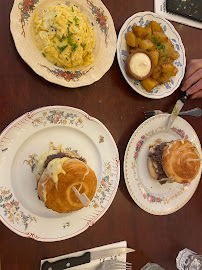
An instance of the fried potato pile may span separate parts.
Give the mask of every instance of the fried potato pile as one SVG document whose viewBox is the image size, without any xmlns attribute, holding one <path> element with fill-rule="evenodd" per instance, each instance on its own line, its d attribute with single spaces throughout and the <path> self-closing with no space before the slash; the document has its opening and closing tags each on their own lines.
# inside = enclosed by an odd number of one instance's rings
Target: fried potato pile
<svg viewBox="0 0 202 270">
<path fill-rule="evenodd" d="M 153 61 L 154 65 L 153 72 L 149 78 L 140 81 L 141 85 L 144 87 L 147 92 L 150 92 L 155 86 L 169 82 L 170 82 L 170 77 L 175 76 L 177 73 L 178 69 L 174 66 L 173 61 L 179 57 L 179 53 L 175 50 L 174 46 L 169 38 L 165 34 L 160 24 L 155 21 L 151 21 L 145 28 L 140 26 L 133 25 L 132 30 L 134 31 L 128 31 L 126 37 L 126 42 L 129 47 L 129 53 L 132 53 L 135 49 L 140 48 L 148 51 Z"/>
</svg>

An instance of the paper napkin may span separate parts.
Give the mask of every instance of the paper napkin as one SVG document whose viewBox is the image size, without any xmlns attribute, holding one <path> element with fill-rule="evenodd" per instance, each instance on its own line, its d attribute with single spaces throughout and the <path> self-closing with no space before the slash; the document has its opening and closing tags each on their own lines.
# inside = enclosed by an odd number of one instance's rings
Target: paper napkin
<svg viewBox="0 0 202 270">
<path fill-rule="evenodd" d="M 114 248 L 122 248 L 127 247 L 127 243 L 126 241 L 122 241 L 120 242 L 119 242 L 94 248 L 86 250 L 76 252 L 69 254 L 64 255 L 52 258 L 41 260 L 41 265 L 42 267 L 43 262 L 47 261 L 52 262 L 54 262 L 58 260 L 68 258 L 68 257 L 79 256 L 83 255 L 85 252 L 90 251 L 97 251 L 109 249 Z M 102 259 L 100 260 L 93 260 L 92 262 L 78 266 L 70 268 L 70 269 L 74 270 L 95 270 L 96 268 L 103 260 Z M 126 261 L 126 254 L 123 254 L 115 257 L 121 261 Z M 112 257 L 109 257 L 105 259 L 109 259 Z M 39 268 L 41 269 L 41 267 Z"/>
<path fill-rule="evenodd" d="M 171 13 L 167 12 L 166 9 L 166 0 L 154 0 L 154 12 L 158 14 L 159 14 L 165 18 L 169 19 L 169 20 L 177 22 L 190 26 L 202 29 L 202 23 L 197 21 L 195 21 L 191 19 L 181 16 Z"/>
</svg>

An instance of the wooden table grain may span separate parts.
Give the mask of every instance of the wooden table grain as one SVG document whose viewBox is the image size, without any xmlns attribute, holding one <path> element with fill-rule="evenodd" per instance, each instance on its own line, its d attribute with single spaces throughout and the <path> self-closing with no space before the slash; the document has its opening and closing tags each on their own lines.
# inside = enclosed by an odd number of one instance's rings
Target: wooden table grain
<svg viewBox="0 0 202 270">
<path fill-rule="evenodd" d="M 0 91 L 0 132 L 10 123 L 24 113 L 43 106 L 52 105 L 66 105 L 78 108 L 97 118 L 109 129 L 115 140 L 119 150 L 121 165 L 121 171 L 120 182 L 117 193 L 109 209 L 99 221 L 82 233 L 73 238 L 57 242 L 49 243 L 40 242 L 17 235 L 0 222 L 0 257 L 2 270 L 39 270 L 40 260 L 44 258 L 52 257 L 119 241 L 126 240 L 129 247 L 135 248 L 136 252 L 128 255 L 128 261 L 133 262 L 133 269 L 139 269 L 148 262 L 155 262 L 168 270 L 176 269 L 175 259 L 179 251 L 185 247 L 202 254 L 202 183 L 200 182 L 194 195 L 191 199 L 183 208 L 172 214 L 165 216 L 155 216 L 145 212 L 134 203 L 129 194 L 126 187 L 123 174 L 123 157 L 128 142 L 133 132 L 144 120 L 143 111 L 152 109 L 171 110 L 181 91 L 176 91 L 170 96 L 160 100 L 147 99 L 133 91 L 122 76 L 116 57 L 110 70 L 98 81 L 91 85 L 76 89 L 68 89 L 51 83 L 36 75 L 32 70 L 21 58 L 16 49 L 10 32 L 9 17 L 13 2 L 1 0 L 0 19 L 0 28 L 1 32 L 0 39 L 1 54 Z M 153 11 L 153 0 L 137 0 L 102 0 L 113 17 L 117 35 L 126 19 L 135 13 L 143 11 Z M 201 58 L 202 30 L 194 28 L 177 23 L 171 22 L 180 35 L 185 47 L 187 61 L 196 58 Z M 192 126 L 198 135 L 200 142 L 202 139 L 202 118 L 184 117 Z M 202 99 L 195 99 L 186 103 L 183 109 L 187 110 L 195 107 L 201 107 Z"/>
</svg>

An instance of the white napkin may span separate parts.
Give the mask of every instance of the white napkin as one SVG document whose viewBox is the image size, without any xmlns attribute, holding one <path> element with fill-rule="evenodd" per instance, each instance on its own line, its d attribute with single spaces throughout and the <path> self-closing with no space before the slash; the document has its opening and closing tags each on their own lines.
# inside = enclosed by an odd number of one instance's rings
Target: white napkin
<svg viewBox="0 0 202 270">
<path fill-rule="evenodd" d="M 190 26 L 202 29 L 202 23 L 188 18 L 171 13 L 167 12 L 166 9 L 166 0 L 154 0 L 154 12 L 158 14 L 159 14 L 165 18 L 169 19 L 169 20 L 177 22 Z"/>
<path fill-rule="evenodd" d="M 47 261 L 52 262 L 54 262 L 58 260 L 68 258 L 68 257 L 79 256 L 83 255 L 85 252 L 90 251 L 97 251 L 114 248 L 122 248 L 127 247 L 127 243 L 126 241 L 123 241 L 119 242 L 111 244 L 98 247 L 91 249 L 80 251 L 69 254 L 47 259 L 41 260 L 41 265 L 42 267 L 43 262 Z M 68 269 L 77 270 L 95 270 L 102 260 L 94 260 L 90 262 L 91 263 L 81 265 L 70 268 Z M 121 261 L 126 261 L 126 254 L 123 254 L 115 257 Z M 111 257 L 109 257 L 105 259 L 111 259 Z M 41 267 L 39 268 L 41 269 Z"/>
</svg>

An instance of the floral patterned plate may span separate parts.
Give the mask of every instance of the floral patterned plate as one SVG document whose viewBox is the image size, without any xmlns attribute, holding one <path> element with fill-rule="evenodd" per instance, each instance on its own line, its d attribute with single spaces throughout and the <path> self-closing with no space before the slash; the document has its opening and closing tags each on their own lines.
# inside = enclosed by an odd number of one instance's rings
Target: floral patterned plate
<svg viewBox="0 0 202 270">
<path fill-rule="evenodd" d="M 15 0 L 10 17 L 10 27 L 17 50 L 26 63 L 39 75 L 50 82 L 67 87 L 73 88 L 91 84 L 98 80 L 108 71 L 112 64 L 115 56 L 117 38 L 112 18 L 109 12 L 101 1 L 101 0 L 52 0 L 47 1 L 45 0 Z M 36 46 L 34 38 L 33 23 L 33 19 L 36 13 L 53 3 L 58 4 L 76 5 L 83 14 L 86 15 L 87 19 L 94 29 L 95 33 L 95 41 L 96 43 L 94 53 L 95 61 L 89 66 L 66 70 L 64 68 L 58 67 L 49 62 L 42 54 Z"/>
<path fill-rule="evenodd" d="M 168 183 L 161 185 L 157 181 L 153 180 L 149 173 L 147 163 L 147 159 L 149 151 L 149 144 L 153 142 L 159 138 L 163 141 L 169 141 L 179 139 L 187 139 L 194 143 L 201 154 L 201 148 L 199 140 L 195 132 L 188 122 L 178 116 L 169 132 L 165 132 L 165 127 L 169 118 L 168 114 L 162 114 L 150 118 L 145 121 L 135 130 L 128 143 L 125 154 L 124 161 L 124 173 L 126 185 L 131 196 L 138 206 L 147 212 L 156 215 L 166 215 L 175 212 L 186 204 L 195 192 L 201 176 L 201 167 L 199 174 L 192 182 L 188 184 Z"/>
<path fill-rule="evenodd" d="M 1 176 L 0 185 L 0 220 L 10 229 L 21 236 L 30 237 L 39 241 L 57 241 L 69 238 L 79 234 L 84 231 L 102 217 L 109 207 L 112 202 L 117 190 L 120 174 L 120 167 L 118 150 L 113 138 L 110 133 L 102 123 L 81 110 L 64 106 L 51 106 L 37 109 L 23 115 L 10 124 L 0 135 L 0 172 Z M 88 164 L 94 171 L 98 180 L 97 190 L 89 206 L 78 211 L 66 214 L 59 214 L 45 207 L 38 197 L 36 187 L 36 166 L 39 156 L 48 150 L 49 142 L 53 142 L 56 146 L 62 144 L 64 148 L 68 148 L 73 151 L 77 151 L 82 156 L 86 158 Z"/>
<path fill-rule="evenodd" d="M 148 98 L 157 99 L 163 98 L 172 94 L 179 86 L 184 76 L 185 69 L 186 63 L 185 52 L 183 44 L 179 35 L 175 29 L 172 24 L 158 14 L 150 12 L 141 12 L 135 14 L 126 20 L 121 29 L 118 36 L 117 49 L 117 55 L 119 66 L 124 77 L 129 85 L 138 93 Z M 166 35 L 170 38 L 172 42 L 179 54 L 178 59 L 174 61 L 174 64 L 178 69 L 177 75 L 174 77 L 172 77 L 170 82 L 163 85 L 159 85 L 154 88 L 151 92 L 147 92 L 141 85 L 139 81 L 129 78 L 125 71 L 125 61 L 128 55 L 126 41 L 126 33 L 132 29 L 133 24 L 144 27 L 152 20 L 153 20 L 159 23 L 163 29 Z"/>
</svg>

